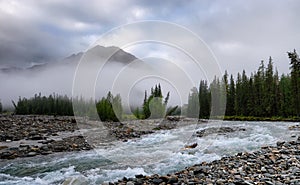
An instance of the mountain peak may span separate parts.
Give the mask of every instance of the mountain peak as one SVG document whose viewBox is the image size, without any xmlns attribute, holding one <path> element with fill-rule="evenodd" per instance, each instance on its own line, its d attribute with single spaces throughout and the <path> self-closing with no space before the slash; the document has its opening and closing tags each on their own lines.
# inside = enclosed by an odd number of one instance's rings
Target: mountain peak
<svg viewBox="0 0 300 185">
<path fill-rule="evenodd" d="M 121 63 L 126 64 L 138 59 L 138 58 L 131 54 L 127 52 L 126 52 L 120 48 L 115 46 L 110 46 L 106 47 L 98 45 L 97 45 L 85 52 L 85 54 L 89 56 L 89 55 L 101 58 L 105 58 L 105 59 L 109 57 L 108 61 L 113 62 L 117 62 Z"/>
</svg>

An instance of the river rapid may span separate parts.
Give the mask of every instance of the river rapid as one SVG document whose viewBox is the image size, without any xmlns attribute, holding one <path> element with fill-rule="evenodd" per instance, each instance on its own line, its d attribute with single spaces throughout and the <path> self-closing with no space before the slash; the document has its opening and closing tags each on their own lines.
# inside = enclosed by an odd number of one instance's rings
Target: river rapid
<svg viewBox="0 0 300 185">
<path fill-rule="evenodd" d="M 267 145 L 275 145 L 277 141 L 285 140 L 286 141 L 292 140 L 294 136 L 298 135 L 298 132 L 289 130 L 288 127 L 297 124 L 288 122 L 250 122 L 228 121 L 211 121 L 207 123 L 194 124 L 169 130 L 161 130 L 149 135 L 145 135 L 138 139 L 130 140 L 127 142 L 114 142 L 94 150 L 88 151 L 69 153 L 62 153 L 30 158 L 23 158 L 12 160 L 0 161 L 0 185 L 17 185 L 15 184 L 30 185 L 67 184 L 100 184 L 104 182 L 120 180 L 125 176 L 129 178 L 139 174 L 147 175 L 156 174 L 162 175 L 182 170 L 186 167 L 205 161 L 208 162 L 219 159 L 224 156 L 233 155 L 239 152 L 249 152 L 257 150 L 262 146 Z M 209 128 L 211 127 L 216 128 L 222 127 L 243 128 L 246 130 L 220 134 L 213 134 L 199 138 L 195 135 L 196 131 Z M 194 143 L 198 143 L 198 147 L 191 149 L 185 149 L 184 146 Z"/>
</svg>

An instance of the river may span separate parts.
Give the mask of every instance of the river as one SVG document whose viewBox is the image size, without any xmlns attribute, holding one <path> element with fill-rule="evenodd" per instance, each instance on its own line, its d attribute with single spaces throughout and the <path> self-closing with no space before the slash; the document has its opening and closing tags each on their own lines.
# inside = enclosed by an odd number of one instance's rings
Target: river
<svg viewBox="0 0 300 185">
<path fill-rule="evenodd" d="M 211 121 L 208 123 L 203 123 L 195 125 L 190 125 L 170 130 L 162 130 L 149 135 L 145 135 L 140 138 L 126 142 L 115 142 L 101 148 L 90 151 L 71 153 L 64 153 L 28 158 L 23 158 L 7 161 L 0 161 L 0 185 L 14 185 L 18 184 L 27 185 L 37 185 L 60 184 L 70 182 L 75 182 L 79 184 L 100 184 L 107 181 L 115 181 L 124 177 L 133 177 L 137 174 L 151 175 L 152 174 L 166 174 L 182 170 L 186 167 L 205 161 L 209 162 L 215 160 L 219 159 L 223 156 L 233 155 L 239 152 L 250 152 L 258 149 L 264 145 L 275 145 L 278 140 L 292 140 L 292 135 L 296 135 L 295 131 L 290 131 L 288 127 L 297 123 L 283 122 L 253 122 Z M 200 138 L 195 135 L 195 131 L 212 127 L 217 128 L 221 126 L 245 128 L 247 130 L 218 135 L 214 134 Z M 198 143 L 197 147 L 193 149 L 184 149 L 184 145 Z"/>
</svg>

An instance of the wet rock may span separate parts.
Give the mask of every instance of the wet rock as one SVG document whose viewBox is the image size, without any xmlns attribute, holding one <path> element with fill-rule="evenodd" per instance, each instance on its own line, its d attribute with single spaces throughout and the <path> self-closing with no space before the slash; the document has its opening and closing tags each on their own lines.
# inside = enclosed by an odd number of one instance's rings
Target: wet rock
<svg viewBox="0 0 300 185">
<path fill-rule="evenodd" d="M 125 184 L 127 185 L 135 185 L 134 182 L 130 181 Z"/>
<path fill-rule="evenodd" d="M 267 184 L 277 184 L 281 185 L 286 184 L 300 184 L 300 172 L 299 168 L 300 164 L 300 159 L 299 154 L 300 144 L 298 141 L 299 137 L 296 141 L 284 142 L 280 142 L 275 146 L 268 146 L 262 147 L 260 151 L 239 153 L 234 156 L 224 157 L 219 160 L 213 161 L 209 163 L 204 162 L 187 168 L 184 170 L 170 175 L 164 176 L 154 175 L 138 179 L 140 184 L 219 184 L 242 185 Z M 118 182 L 121 184 L 128 181 Z"/>
<path fill-rule="evenodd" d="M 37 153 L 35 152 L 30 152 L 26 155 L 29 157 L 32 157 L 37 155 Z"/>
<path fill-rule="evenodd" d="M 245 129 L 244 128 L 234 127 L 215 127 L 217 128 L 211 127 L 213 128 L 209 128 L 201 130 L 196 132 L 197 137 L 203 137 L 208 136 L 214 134 L 222 134 L 234 132 L 239 131 L 245 131 Z"/>
<path fill-rule="evenodd" d="M 141 174 L 138 175 L 135 175 L 136 178 L 143 178 L 145 176 Z"/>
<path fill-rule="evenodd" d="M 33 135 L 28 138 L 30 140 L 42 140 L 46 138 L 38 134 L 37 135 Z"/>
<path fill-rule="evenodd" d="M 154 178 L 153 180 L 152 178 L 152 183 L 155 184 L 159 184 L 163 182 L 163 180 L 158 178 Z"/>
<path fill-rule="evenodd" d="M 174 175 L 170 177 L 168 181 L 168 183 L 173 184 L 173 183 L 177 183 L 178 181 L 178 177 Z"/>
<path fill-rule="evenodd" d="M 181 117 L 179 116 L 168 116 L 167 115 L 166 120 L 174 122 L 175 120 L 177 122 L 181 120 Z"/>
<path fill-rule="evenodd" d="M 0 150 L 8 148 L 7 146 L 0 146 Z"/>
</svg>

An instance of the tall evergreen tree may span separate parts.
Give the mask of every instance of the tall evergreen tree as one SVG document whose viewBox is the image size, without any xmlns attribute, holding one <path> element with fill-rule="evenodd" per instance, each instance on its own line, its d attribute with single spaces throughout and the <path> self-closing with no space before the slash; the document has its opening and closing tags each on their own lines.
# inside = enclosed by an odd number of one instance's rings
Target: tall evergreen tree
<svg viewBox="0 0 300 185">
<path fill-rule="evenodd" d="M 242 73 L 241 86 L 240 101 L 240 105 L 241 115 L 246 116 L 250 115 L 249 114 L 248 112 L 248 108 L 247 106 L 249 97 L 248 95 L 249 91 L 249 87 L 248 78 L 244 69 Z"/>
<path fill-rule="evenodd" d="M 279 115 L 284 116 L 282 117 L 287 117 L 293 115 L 294 111 L 293 112 L 292 100 L 292 95 L 291 80 L 290 76 L 287 76 L 283 74 L 280 79 L 279 86 L 279 93 L 280 97 L 279 108 Z"/>
<path fill-rule="evenodd" d="M 294 115 L 298 116 L 299 118 L 300 114 L 300 59 L 295 49 L 293 52 L 288 52 L 288 56 L 290 59 L 291 78 L 292 94 L 292 104 L 294 111 Z"/>
<path fill-rule="evenodd" d="M 235 114 L 235 92 L 236 94 L 235 89 L 235 83 L 233 77 L 233 75 L 231 75 L 230 78 L 230 82 L 227 95 L 227 99 L 226 110 L 225 115 L 230 116 L 234 116 Z"/>
<path fill-rule="evenodd" d="M 269 61 L 265 73 L 264 91 L 264 94 L 263 103 L 265 110 L 264 108 L 264 113 L 263 115 L 267 117 L 271 117 L 272 116 L 274 112 L 274 108 L 275 92 L 275 86 L 274 81 L 273 66 L 272 59 L 270 56 Z"/>
<path fill-rule="evenodd" d="M 196 89 L 195 87 L 191 89 L 191 93 L 189 94 L 188 101 L 187 113 L 187 117 L 194 118 L 199 118 L 199 96 L 197 88 Z"/>
<path fill-rule="evenodd" d="M 253 116 L 255 113 L 255 98 L 256 100 L 255 94 L 254 77 L 254 76 L 252 73 L 249 79 L 248 88 L 248 92 L 247 105 L 246 103 L 247 108 L 248 116 Z"/>
<path fill-rule="evenodd" d="M 207 81 L 202 80 L 201 82 L 200 80 L 199 91 L 199 107 L 200 109 L 199 118 L 209 118 L 210 114 L 210 90 L 208 88 Z"/>
<path fill-rule="evenodd" d="M 105 99 L 104 96 L 101 100 L 96 103 L 96 106 L 98 114 L 102 122 L 103 121 L 113 121 L 115 122 L 120 121 L 123 112 L 122 106 L 121 99 L 120 95 L 116 95 L 115 98 L 110 91 Z"/>
<path fill-rule="evenodd" d="M 219 116 L 223 114 L 222 109 L 222 98 L 221 93 L 222 95 L 220 80 L 215 75 L 215 77 L 211 84 L 210 83 L 211 99 L 211 115 L 214 117 Z"/>
<path fill-rule="evenodd" d="M 240 73 L 237 74 L 236 87 L 235 103 L 235 109 L 236 115 L 240 116 L 241 114 L 242 116 L 242 111 L 241 109 L 243 105 L 242 104 L 242 81 Z"/>
<path fill-rule="evenodd" d="M 143 114 L 145 119 L 149 118 L 151 114 L 149 107 L 149 103 L 148 99 L 149 100 L 147 95 L 147 91 L 145 91 L 144 99 L 143 108 Z M 154 94 L 154 92 L 152 88 L 151 89 L 151 94 Z"/>
<path fill-rule="evenodd" d="M 153 88 L 151 88 L 151 93 L 149 97 L 147 97 L 147 93 L 145 90 L 145 94 L 143 106 L 143 114 L 145 119 L 150 118 L 156 119 L 157 118 L 162 118 L 165 116 L 167 107 L 167 104 L 169 100 L 170 93 L 168 92 L 166 97 L 164 100 L 163 97 L 160 83 Z"/>
</svg>

